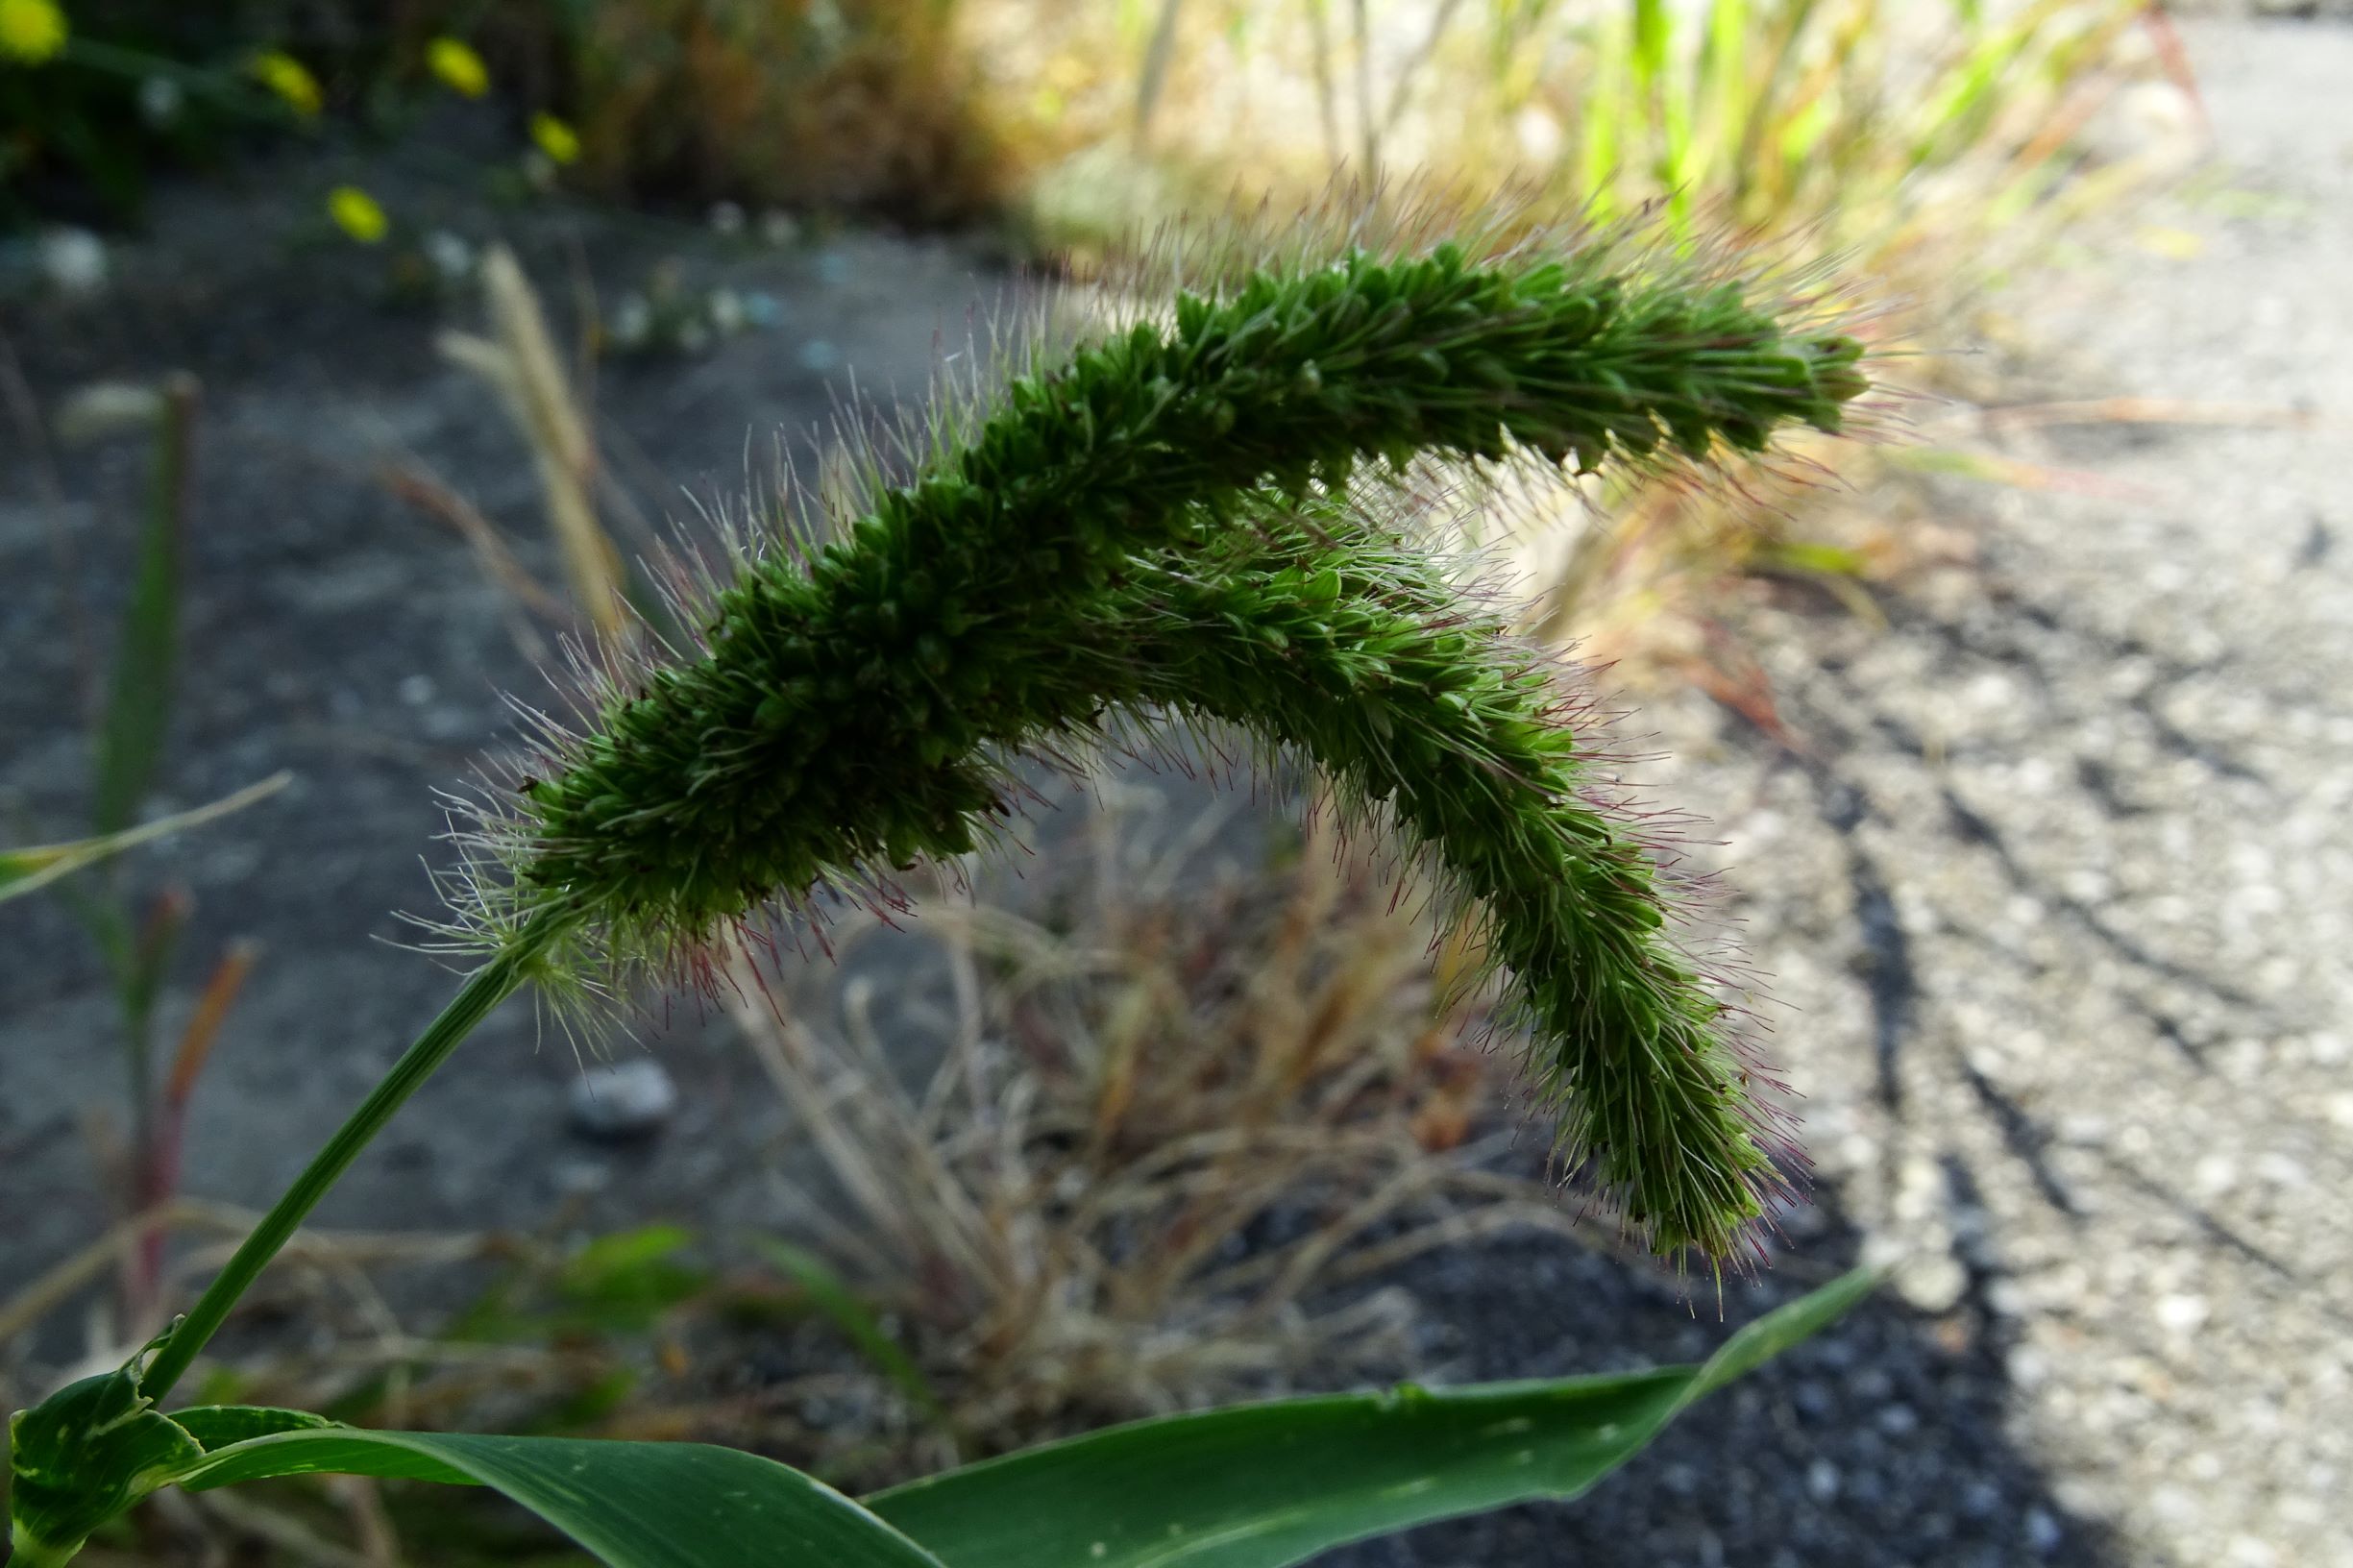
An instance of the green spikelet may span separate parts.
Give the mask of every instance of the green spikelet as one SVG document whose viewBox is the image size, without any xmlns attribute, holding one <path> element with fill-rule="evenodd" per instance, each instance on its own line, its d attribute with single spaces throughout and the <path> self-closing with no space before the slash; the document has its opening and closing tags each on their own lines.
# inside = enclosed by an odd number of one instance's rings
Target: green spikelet
<svg viewBox="0 0 2353 1568">
<path fill-rule="evenodd" d="M 655 961 L 720 941 L 755 910 L 821 890 L 882 886 L 896 868 L 974 849 L 1010 812 L 1001 758 L 1041 741 L 1093 734 L 1110 711 L 1151 708 L 1230 722 L 1313 757 L 1363 806 L 1382 806 L 1484 918 L 1492 959 L 1514 975 L 1567 1150 L 1659 1248 L 1729 1252 L 1779 1181 L 1718 1009 L 1663 932 L 1666 899 L 1638 838 L 1591 796 L 1579 733 L 1549 671 L 1508 643 L 1432 565 L 1334 508 L 1361 465 L 1705 461 L 1796 423 L 1833 431 L 1863 384 L 1859 343 L 1752 302 L 1754 285 L 1688 269 L 1629 267 L 1617 247 L 1520 236 L 1490 254 L 1287 250 L 1221 291 L 1178 293 L 1171 312 L 1010 380 L 986 415 L 955 422 L 907 483 L 881 487 L 811 560 L 747 557 L 699 612 L 704 644 L 688 657 L 616 679 L 585 735 L 558 738 L 513 815 L 484 835 L 504 870 L 486 877 L 471 919 L 495 943 L 530 943 L 553 980 L 593 959 Z"/>
<path fill-rule="evenodd" d="M 1311 758 L 1360 818 L 1378 813 L 1426 856 L 1438 882 L 1478 917 L 1488 961 L 1505 968 L 1530 1040 L 1530 1064 L 1543 1102 L 1556 1114 L 1562 1164 L 1585 1174 L 1656 1250 L 1723 1256 L 1788 1186 L 1776 1156 L 1788 1157 L 1781 1125 L 1749 1089 L 1758 1069 L 1685 954 L 1668 938 L 1658 873 L 1643 843 L 1593 786 L 1585 705 L 1559 675 L 1417 553 L 1327 510 L 1311 529 L 1277 516 L 1208 572 L 1169 562 L 1137 577 L 1086 647 L 1099 662 L 1095 691 L 1118 691 L 1121 702 L 1229 723 Z"/>
</svg>

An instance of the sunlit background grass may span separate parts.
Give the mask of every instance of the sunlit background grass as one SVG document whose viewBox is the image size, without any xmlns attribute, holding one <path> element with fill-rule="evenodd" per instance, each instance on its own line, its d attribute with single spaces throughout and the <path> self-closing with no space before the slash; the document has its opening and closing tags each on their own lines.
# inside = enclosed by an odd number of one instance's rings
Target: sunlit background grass
<svg viewBox="0 0 2353 1568">
<path fill-rule="evenodd" d="M 638 204 L 671 214 L 859 212 L 920 224 L 983 225 L 1040 265 L 1083 264 L 1114 237 L 1205 205 L 1309 199 L 1338 172 L 1370 184 L 1419 180 L 1464 195 L 1514 186 L 1545 210 L 1607 222 L 1653 210 L 1689 243 L 1770 247 L 1793 277 L 1847 279 L 1875 310 L 1884 379 L 1918 391 L 1985 393 L 1951 354 L 1985 285 L 2178 159 L 2195 93 L 2163 11 L 2141 0 L 1729 0 L 1567 4 L 1553 0 L 628 0 L 625 4 L 409 5 L 394 28 L 333 7 L 253 7 L 238 33 L 155 0 L 84 6 L 45 68 L 0 74 L 0 197 L 20 220 L 50 210 L 130 214 L 155 171 L 230 159 L 254 139 L 339 130 L 397 141 L 435 95 L 498 95 L 523 164 L 551 196 Z M 1706 674 L 1710 598 L 1745 573 L 1810 577 L 1858 604 L 1844 582 L 1898 570 L 1913 553 L 1918 501 L 1897 483 L 1907 467 L 2025 479 L 1964 451 L 1838 456 L 1843 477 L 1899 488 L 1873 498 L 1871 526 L 1807 464 L 1819 443 L 1739 493 L 1632 482 L 1523 541 L 1545 589 L 1545 630 Z M 638 300 L 607 342 L 635 343 L 653 326 L 691 346 L 712 335 L 699 304 Z M 335 224 L 370 243 L 400 225 L 359 185 L 321 195 Z"/>
</svg>

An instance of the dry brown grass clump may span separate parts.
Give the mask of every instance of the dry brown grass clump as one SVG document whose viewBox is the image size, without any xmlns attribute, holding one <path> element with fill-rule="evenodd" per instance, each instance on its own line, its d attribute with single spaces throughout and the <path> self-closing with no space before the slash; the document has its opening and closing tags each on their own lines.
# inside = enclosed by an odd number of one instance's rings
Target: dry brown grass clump
<svg viewBox="0 0 2353 1568">
<path fill-rule="evenodd" d="M 1500 1068 L 1476 1041 L 1489 999 L 1456 987 L 1465 960 L 1369 860 L 1313 819 L 1294 858 L 1277 877 L 1188 885 L 1181 860 L 1140 861 L 1117 832 L 1098 833 L 1091 887 L 1048 922 L 955 897 L 925 904 L 918 926 L 945 942 L 955 1014 L 937 1065 L 916 1082 L 866 1021 L 870 994 L 849 988 L 838 1035 L 759 986 L 746 985 L 734 1016 L 779 1090 L 801 1115 L 837 1190 L 809 1196 L 816 1249 L 891 1330 L 906 1360 L 847 1391 L 836 1376 L 804 1385 L 779 1384 L 748 1437 L 866 1482 L 1105 1423 L 1311 1381 L 1409 1370 L 1412 1303 L 1397 1289 L 1346 1290 L 1428 1247 L 1522 1225 L 1591 1237 L 1547 1189 L 1498 1111 Z"/>
<path fill-rule="evenodd" d="M 580 9 L 567 50 L 569 105 L 581 131 L 583 172 L 607 191 L 662 202 L 715 199 L 887 209 L 926 222 L 969 218 L 993 209 L 1003 198 L 1007 165 L 956 26 L 958 6 L 936 0 L 633 0 Z"/>
</svg>

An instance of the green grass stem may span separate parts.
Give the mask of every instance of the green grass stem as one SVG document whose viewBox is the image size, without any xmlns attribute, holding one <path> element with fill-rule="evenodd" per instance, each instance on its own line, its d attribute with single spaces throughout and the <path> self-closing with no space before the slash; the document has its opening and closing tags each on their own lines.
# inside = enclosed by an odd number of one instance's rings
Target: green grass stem
<svg viewBox="0 0 2353 1568">
<path fill-rule="evenodd" d="M 542 927 L 519 934 L 514 943 L 478 968 L 314 1158 L 234 1253 L 187 1314 L 176 1323 L 148 1364 L 139 1388 L 147 1399 L 159 1404 L 228 1317 L 239 1300 L 367 1145 L 480 1022 L 527 980 L 548 932 Z"/>
</svg>

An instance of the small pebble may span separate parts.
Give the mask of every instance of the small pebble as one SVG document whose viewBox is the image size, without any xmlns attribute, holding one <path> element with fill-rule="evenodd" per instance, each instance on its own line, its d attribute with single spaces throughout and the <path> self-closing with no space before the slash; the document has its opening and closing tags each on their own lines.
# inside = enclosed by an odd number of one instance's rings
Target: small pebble
<svg viewBox="0 0 2353 1568">
<path fill-rule="evenodd" d="M 572 1196 L 591 1195 L 609 1186 L 612 1172 L 607 1165 L 598 1161 L 574 1159 L 557 1162 L 551 1169 L 551 1182 L 557 1191 Z"/>
<path fill-rule="evenodd" d="M 651 307 L 649 301 L 642 295 L 632 293 L 622 296 L 607 324 L 608 334 L 617 347 L 633 348 L 643 344 L 650 333 L 652 323 Z"/>
<path fill-rule="evenodd" d="M 2270 1150 L 2259 1156 L 2256 1162 L 2256 1172 L 2261 1179 L 2272 1186 L 2298 1190 L 2308 1185 L 2308 1175 L 2304 1166 L 2290 1156 Z"/>
<path fill-rule="evenodd" d="M 679 1099 L 674 1082 L 659 1063 L 648 1056 L 623 1062 L 590 1066 L 572 1082 L 568 1093 L 568 1108 L 574 1129 L 592 1138 L 618 1139 L 645 1137 L 658 1131 L 674 1115 Z"/>
<path fill-rule="evenodd" d="M 1826 1458 L 1816 1458 L 1808 1467 L 1805 1483 L 1809 1496 L 1818 1504 L 1826 1505 L 1836 1499 L 1841 1487 L 1841 1475 L 1837 1465 Z"/>
<path fill-rule="evenodd" d="M 723 287 L 713 290 L 708 302 L 708 313 L 711 327 L 723 336 L 731 336 L 742 331 L 747 322 L 743 300 L 734 290 Z"/>
<path fill-rule="evenodd" d="M 68 296 L 91 296 L 106 288 L 110 269 L 108 247 L 96 233 L 85 229 L 66 227 L 45 231 L 37 242 L 37 258 L 40 271 L 56 291 Z"/>
<path fill-rule="evenodd" d="M 177 120 L 184 102 L 184 92 L 176 81 L 164 76 L 149 76 L 140 83 L 137 96 L 141 113 L 150 124 L 159 128 L 168 126 Z"/>
<path fill-rule="evenodd" d="M 1940 1253 L 1916 1258 L 1898 1266 L 1892 1281 L 1896 1292 L 1909 1305 L 1921 1311 L 1937 1315 L 1949 1311 L 1960 1302 L 1967 1288 L 1967 1274 L 1961 1263 L 1949 1255 Z"/>
<path fill-rule="evenodd" d="M 426 235 L 421 247 L 437 275 L 447 283 L 459 282 L 471 275 L 475 260 L 473 247 L 461 236 L 447 230 L 436 230 Z"/>
</svg>

